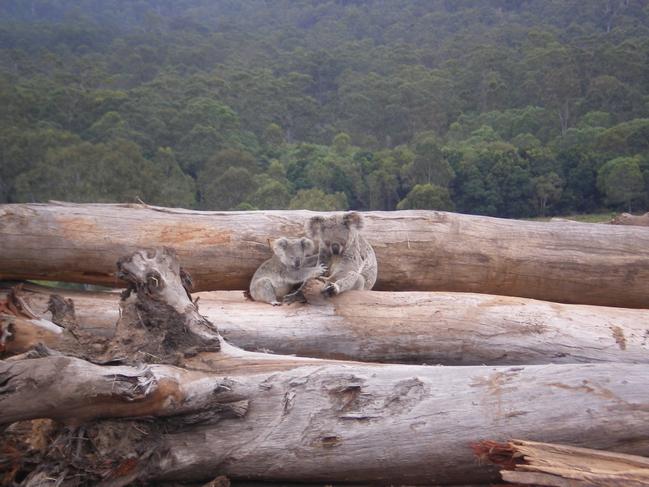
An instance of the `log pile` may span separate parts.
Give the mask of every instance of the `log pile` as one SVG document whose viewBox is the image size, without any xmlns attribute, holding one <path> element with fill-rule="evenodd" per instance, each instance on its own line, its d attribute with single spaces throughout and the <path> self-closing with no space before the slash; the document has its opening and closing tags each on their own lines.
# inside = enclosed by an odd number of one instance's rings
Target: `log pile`
<svg viewBox="0 0 649 487">
<path fill-rule="evenodd" d="M 125 286 L 125 291 L 86 292 L 7 284 L 0 291 L 0 484 L 25 486 L 136 485 L 227 485 L 225 476 L 236 481 L 454 485 L 497 483 L 500 470 L 486 462 L 494 452 L 532 459 L 540 451 L 537 443 L 507 443 L 512 437 L 569 445 L 564 452 L 577 466 L 579 447 L 609 450 L 617 458 L 649 454 L 649 311 L 642 308 L 649 285 L 648 229 L 585 224 L 514 222 L 433 212 L 369 214 L 368 236 L 378 252 L 380 291 L 351 292 L 322 301 L 278 307 L 247 301 L 241 285 L 267 253 L 265 238 L 297 234 L 307 212 L 205 214 L 156 208 L 58 204 L 0 206 L 0 275 L 7 280 L 42 277 Z M 533 460 L 502 475 L 504 479 L 524 483 L 527 473 L 553 475 L 557 472 L 537 467 L 547 460 Z M 563 289 L 567 304 L 529 299 L 558 297 Z M 205 292 L 192 293 L 187 273 L 194 279 Z"/>
<path fill-rule="evenodd" d="M 615 225 L 625 225 L 642 226 L 646 227 L 649 226 L 649 212 L 641 215 L 635 215 L 628 213 L 622 213 L 614 217 L 609 223 Z"/>
</svg>

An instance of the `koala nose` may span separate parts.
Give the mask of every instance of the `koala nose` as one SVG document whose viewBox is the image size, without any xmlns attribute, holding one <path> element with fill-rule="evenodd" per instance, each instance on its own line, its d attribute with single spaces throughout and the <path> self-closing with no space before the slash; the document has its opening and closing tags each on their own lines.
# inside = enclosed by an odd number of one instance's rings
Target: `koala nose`
<svg viewBox="0 0 649 487">
<path fill-rule="evenodd" d="M 337 254 L 339 254 L 341 250 L 341 246 L 339 244 L 335 243 L 331 245 L 332 250 L 333 254 L 339 255 Z"/>
<path fill-rule="evenodd" d="M 293 265 L 297 270 L 300 266 L 300 260 L 298 259 L 294 259 Z"/>
</svg>

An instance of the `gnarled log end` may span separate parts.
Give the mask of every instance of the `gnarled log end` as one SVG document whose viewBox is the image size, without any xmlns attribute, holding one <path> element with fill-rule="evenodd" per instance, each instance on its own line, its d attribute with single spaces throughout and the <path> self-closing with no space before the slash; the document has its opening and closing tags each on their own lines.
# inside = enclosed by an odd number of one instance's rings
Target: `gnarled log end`
<svg viewBox="0 0 649 487">
<path fill-rule="evenodd" d="M 176 252 L 167 246 L 159 249 L 139 250 L 118 260 L 117 264 L 119 277 L 129 283 L 129 289 L 122 296 L 122 316 L 118 325 L 112 352 L 114 356 L 119 355 L 133 362 L 177 363 L 180 358 L 192 356 L 202 352 L 214 352 L 220 350 L 220 338 L 214 325 L 198 313 L 197 303 L 193 302 L 189 293 L 191 286 L 191 276 L 181 269 Z M 130 296 L 134 290 L 135 296 Z"/>
</svg>

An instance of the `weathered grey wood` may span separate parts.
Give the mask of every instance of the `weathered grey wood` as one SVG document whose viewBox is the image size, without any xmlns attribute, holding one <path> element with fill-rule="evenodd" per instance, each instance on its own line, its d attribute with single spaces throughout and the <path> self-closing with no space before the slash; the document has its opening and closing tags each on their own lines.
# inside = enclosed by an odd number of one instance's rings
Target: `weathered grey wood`
<svg viewBox="0 0 649 487">
<path fill-rule="evenodd" d="M 359 364 L 247 352 L 223 342 L 213 325 L 201 317 L 182 285 L 174 252 L 166 250 L 149 253 L 137 252 L 120 262 L 136 292 L 122 300 L 121 328 L 129 321 L 134 330 L 133 342 L 144 346 L 166 335 L 163 346 L 177 350 L 174 357 L 169 349 L 160 355 L 167 363 L 144 365 L 130 345 L 124 348 L 123 365 L 97 365 L 81 359 L 40 350 L 42 358 L 12 358 L 0 362 L 0 424 L 45 417 L 79 425 L 81 438 L 65 430 L 37 464 L 32 478 L 78 476 L 105 480 L 97 485 L 119 487 L 135 481 L 208 480 L 222 474 L 234 478 L 300 482 L 443 483 L 485 482 L 495 479 L 495 469 L 475 462 L 470 444 L 486 437 L 498 441 L 516 437 L 640 453 L 649 452 L 649 375 L 645 364 L 544 365 L 512 367 L 455 367 Z M 219 347 L 197 348 L 183 334 L 219 341 Z M 102 421 L 86 422 L 98 418 L 143 418 L 147 421 Z M 70 455 L 76 455 L 74 464 L 66 462 Z"/>
<path fill-rule="evenodd" d="M 367 212 L 365 235 L 375 249 L 380 267 L 376 290 L 458 291 L 529 297 L 551 301 L 629 307 L 649 307 L 649 229 L 637 227 L 507 220 L 431 211 Z M 116 259 L 141 247 L 171 246 L 178 252 L 182 265 L 194 278 L 196 290 L 245 289 L 256 267 L 270 256 L 268 240 L 282 235 L 293 236 L 302 234 L 304 221 L 315 213 L 304 211 L 227 212 L 200 212 L 129 205 L 24 204 L 0 206 L 0 279 L 32 278 L 94 283 L 119 286 L 115 266 Z"/>
<path fill-rule="evenodd" d="M 275 307 L 246 300 L 241 291 L 217 291 L 193 294 L 198 300 L 199 312 L 218 325 L 221 335 L 235 345 L 248 350 L 324 358 L 367 361 L 456 365 L 610 362 L 649 363 L 649 310 L 559 304 L 521 298 L 462 293 L 408 292 L 403 293 L 356 291 L 340 295 L 320 306 L 297 304 Z M 74 302 L 80 326 L 104 336 L 110 334 L 119 316 L 118 294 L 114 292 L 95 293 L 48 289 L 35 286 L 25 286 L 21 295 L 42 318 L 51 319 L 47 306 L 50 293 L 55 292 Z"/>
<path fill-rule="evenodd" d="M 250 410 L 243 422 L 226 420 L 215 427 L 169 436 L 165 444 L 173 454 L 164 466 L 174 466 L 162 473 L 162 477 L 191 478 L 198 470 L 216 472 L 234 477 L 333 482 L 371 480 L 392 483 L 425 483 L 478 482 L 487 479 L 485 469 L 474 460 L 469 444 L 483 438 L 504 439 L 518 437 L 645 454 L 649 451 L 649 379 L 644 365 L 599 364 L 595 365 L 555 365 L 506 368 L 484 367 L 443 367 L 331 365 L 324 367 L 302 367 L 275 373 L 231 377 L 243 384 L 263 384 L 269 388 L 250 397 Z"/>
<path fill-rule="evenodd" d="M 247 413 L 212 425 L 164 436 L 160 449 L 168 453 L 154 469 L 154 479 L 205 479 L 221 473 L 233 478 L 330 482 L 361 481 L 415 483 L 481 482 L 492 479 L 493 471 L 474 461 L 470 443 L 487 437 L 500 441 L 515 437 L 643 454 L 649 453 L 649 379 L 645 366 L 632 364 L 556 365 L 513 367 L 434 367 L 395 365 L 388 366 L 322 362 L 302 363 L 291 358 L 270 357 L 231 350 L 225 346 L 211 372 L 186 371 L 165 365 L 152 365 L 147 368 L 98 366 L 65 356 L 0 364 L 0 376 L 5 385 L 0 395 L 0 423 L 35 417 L 78 420 L 110 416 L 166 416 L 187 413 L 221 401 L 248 401 Z M 44 401 L 26 400 L 37 389 Z M 92 401 L 83 391 L 97 391 Z M 29 383 L 34 389 L 16 386 Z"/>
<path fill-rule="evenodd" d="M 0 378 L 4 386 L 0 391 L 0 425 L 31 419 L 47 418 L 80 424 L 91 419 L 151 416 L 164 417 L 199 412 L 229 403 L 238 403 L 245 400 L 244 391 L 239 391 L 234 382 L 227 379 L 173 367 L 154 365 L 138 367 L 128 366 L 101 366 L 73 357 L 56 355 L 30 359 L 0 361 Z M 39 400 L 35 400 L 34 391 L 38 391 Z"/>
</svg>

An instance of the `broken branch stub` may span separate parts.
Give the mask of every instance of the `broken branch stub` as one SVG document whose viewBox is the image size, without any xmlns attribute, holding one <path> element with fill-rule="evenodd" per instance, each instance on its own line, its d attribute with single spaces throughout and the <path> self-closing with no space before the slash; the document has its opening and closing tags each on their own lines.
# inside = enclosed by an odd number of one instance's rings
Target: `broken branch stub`
<svg viewBox="0 0 649 487">
<path fill-rule="evenodd" d="M 47 310 L 39 316 L 36 310 L 39 308 L 29 305 L 21 284 L 11 288 L 0 300 L 0 358 L 12 357 L 16 359 L 21 358 L 21 354 L 29 353 L 31 357 L 40 349 L 53 349 L 62 354 L 83 358 L 93 359 L 101 355 L 106 349 L 106 339 L 97 336 L 80 326 L 76 316 L 73 300 L 56 294 L 50 294 L 47 303 Z M 51 320 L 46 316 L 46 312 L 51 313 Z"/>
<path fill-rule="evenodd" d="M 201 352 L 214 352 L 220 350 L 220 340 L 216 327 L 198 313 L 197 305 L 191 299 L 188 289 L 192 279 L 181 269 L 175 252 L 170 247 L 152 250 L 140 250 L 120 259 L 117 264 L 119 277 L 127 282 L 129 287 L 122 295 L 121 305 L 121 315 L 109 355 L 132 362 L 178 363 L 179 358 L 193 356 Z"/>
</svg>

